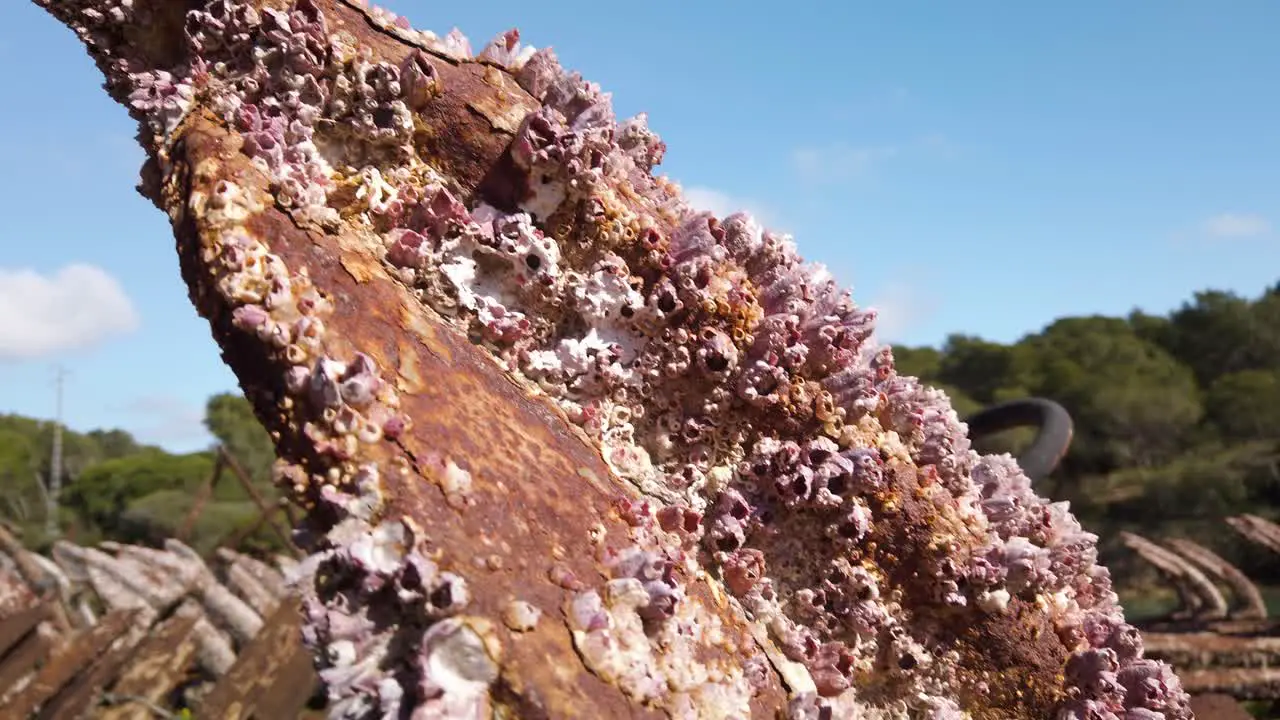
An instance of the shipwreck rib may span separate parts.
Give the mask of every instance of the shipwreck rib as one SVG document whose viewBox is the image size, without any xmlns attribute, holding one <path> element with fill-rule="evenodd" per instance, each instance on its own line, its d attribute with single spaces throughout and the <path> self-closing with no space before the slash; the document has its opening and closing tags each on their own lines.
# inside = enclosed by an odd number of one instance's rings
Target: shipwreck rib
<svg viewBox="0 0 1280 720">
<path fill-rule="evenodd" d="M 1259 589 L 1242 571 L 1206 547 L 1188 539 L 1174 538 L 1166 540 L 1165 544 L 1196 565 L 1229 586 L 1236 600 L 1237 607 L 1229 613 L 1231 617 L 1241 619 L 1262 619 L 1267 617 L 1267 607 Z"/>
<path fill-rule="evenodd" d="M 874 344 L 875 313 L 859 309 L 821 266 L 803 263 L 792 240 L 739 213 L 722 219 L 690 208 L 673 182 L 651 173 L 666 148 L 640 117 L 618 122 L 607 94 L 505 32 L 476 55 L 458 31 L 439 38 L 382 9 L 344 1 L 36 0 L 79 35 L 107 77 L 107 90 L 138 119 L 147 160 L 140 190 L 170 217 L 189 294 L 278 448 L 278 481 L 309 512 L 298 537 L 312 554 L 290 573 L 304 595 L 305 638 L 318 660 L 335 718 L 377 715 L 569 717 L 859 717 L 1095 717 L 1141 709 L 1175 720 L 1191 717 L 1188 700 L 1170 666 L 1144 658 L 1138 632 L 1125 622 L 1095 544 L 1063 504 L 1039 499 L 1014 459 L 974 454 L 946 395 L 896 373 L 891 350 Z"/>
<path fill-rule="evenodd" d="M 1228 606 L 1220 591 L 1200 570 L 1178 554 L 1134 533 L 1122 531 L 1121 536 L 1123 543 L 1165 574 L 1177 585 L 1183 586 L 1184 590 L 1194 601 L 1190 610 L 1195 617 L 1208 620 L 1226 618 Z"/>
<path fill-rule="evenodd" d="M 1172 611 L 1171 616 L 1175 619 L 1184 619 L 1198 615 L 1205 606 L 1203 598 L 1198 595 L 1185 576 L 1184 567 L 1161 553 L 1152 551 L 1150 545 L 1127 538 L 1122 538 L 1123 542 L 1137 553 L 1140 558 L 1154 566 L 1162 578 L 1172 586 L 1178 598 L 1178 607 Z"/>
<path fill-rule="evenodd" d="M 1227 518 L 1228 524 L 1242 536 L 1246 539 L 1262 546 L 1276 553 L 1280 553 L 1280 527 L 1275 524 L 1256 515 L 1246 514 Z"/>
</svg>

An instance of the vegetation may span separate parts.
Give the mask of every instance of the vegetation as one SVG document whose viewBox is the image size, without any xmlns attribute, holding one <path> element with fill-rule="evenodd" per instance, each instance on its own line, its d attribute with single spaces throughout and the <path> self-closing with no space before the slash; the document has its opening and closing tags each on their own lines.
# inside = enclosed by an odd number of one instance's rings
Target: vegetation
<svg viewBox="0 0 1280 720">
<path fill-rule="evenodd" d="M 1280 517 L 1280 283 L 1253 300 L 1218 291 L 1203 292 L 1166 317 L 1135 312 L 1124 318 L 1095 316 L 1063 318 L 1009 346 L 966 335 L 952 335 L 941 348 L 895 347 L 898 368 L 947 390 L 961 416 L 998 400 L 1033 394 L 1062 402 L 1076 420 L 1076 436 L 1069 454 L 1039 492 L 1070 502 L 1084 523 L 1103 538 L 1104 553 L 1132 607 L 1158 607 L 1148 568 L 1115 549 L 1116 532 L 1125 528 L 1158 538 L 1177 533 L 1204 542 L 1240 564 L 1254 577 L 1280 585 L 1280 560 L 1236 538 L 1221 520 L 1227 515 L 1247 511 L 1274 518 Z M 174 455 L 138 443 L 127 432 L 114 430 L 64 434 L 66 466 L 61 521 L 65 532 L 82 539 L 152 540 L 176 532 L 214 468 L 213 452 Z M 25 530 L 33 545 L 43 543 L 43 484 L 47 479 L 51 424 L 23 417 L 0 415 L 0 515 Z M 278 497 L 270 482 L 271 441 L 240 394 L 220 394 L 207 401 L 205 423 L 268 498 Z M 193 532 L 193 543 L 206 548 L 235 533 L 256 517 L 257 509 L 228 471 Z M 1020 429 L 983 441 L 982 451 L 1015 451 L 1031 434 Z M 280 541 L 264 528 L 253 535 L 249 542 L 265 549 Z"/>
<path fill-rule="evenodd" d="M 1182 535 L 1211 546 L 1262 582 L 1280 583 L 1280 559 L 1236 538 L 1222 518 L 1249 511 L 1274 519 L 1280 516 L 1280 282 L 1254 300 L 1223 292 L 1202 292 L 1165 318 L 1136 312 L 1125 318 L 1095 316 L 1063 318 L 1009 346 L 962 335 L 951 336 L 941 348 L 905 348 L 894 351 L 900 369 L 947 389 L 961 415 L 993 401 L 1027 395 L 1045 396 L 1063 404 L 1074 417 L 1076 433 L 1070 452 L 1039 492 L 1058 500 L 1068 500 L 1084 524 L 1101 536 L 1105 559 L 1112 568 L 1128 606 L 1158 609 L 1149 568 L 1117 549 L 1117 531 L 1127 529 L 1157 538 Z M 1015 451 L 1031 434 L 1019 429 L 985 441 L 981 451 Z"/>
<path fill-rule="evenodd" d="M 59 523 L 63 533 L 81 543 L 107 539 L 126 542 L 156 542 L 178 533 L 216 467 L 213 450 L 177 455 L 138 443 L 129 433 L 119 430 L 97 430 L 83 434 L 63 429 L 64 461 Z M 40 549 L 52 540 L 45 535 L 45 489 L 49 476 L 53 423 L 13 415 L 0 415 L 0 519 L 21 530 L 27 543 Z M 223 393 L 208 399 L 204 425 L 247 473 L 255 490 L 270 502 L 280 497 L 269 477 L 274 454 L 269 436 L 257 421 L 248 402 L 238 394 Z M 210 499 L 191 530 L 189 541 L 197 550 L 207 550 L 248 527 L 260 514 L 256 504 L 229 468 L 224 470 Z M 242 547 L 267 551 L 280 549 L 281 540 L 265 526 L 247 537 Z"/>
</svg>

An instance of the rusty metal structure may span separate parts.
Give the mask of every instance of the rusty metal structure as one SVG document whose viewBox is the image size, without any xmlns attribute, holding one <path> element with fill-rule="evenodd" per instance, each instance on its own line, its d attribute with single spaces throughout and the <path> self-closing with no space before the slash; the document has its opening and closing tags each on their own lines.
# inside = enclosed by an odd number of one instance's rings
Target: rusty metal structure
<svg viewBox="0 0 1280 720">
<path fill-rule="evenodd" d="M 1243 720 L 1253 717 L 1240 706 L 1238 700 L 1280 700 L 1280 622 L 1270 616 L 1261 590 L 1243 571 L 1207 547 L 1190 539 L 1173 537 L 1157 542 L 1132 532 L 1121 533 L 1122 544 L 1153 567 L 1175 592 L 1179 603 L 1168 615 L 1140 624 L 1147 655 L 1164 660 L 1177 668 L 1184 687 L 1192 694 L 1192 705 L 1199 717 L 1227 720 Z M 1051 474 L 1068 449 L 1072 436 L 1072 420 L 1066 410 L 1050 399 L 1026 398 L 992 405 L 965 419 L 974 440 L 1017 427 L 1034 427 L 1038 433 L 1018 459 L 1032 477 L 1038 480 Z M 1243 538 L 1272 552 L 1280 553 L 1280 525 L 1252 513 L 1226 518 L 1226 523 Z"/>
<path fill-rule="evenodd" d="M 198 520 L 207 506 L 224 474 L 229 471 L 257 507 L 258 514 L 254 521 L 246 525 L 218 543 L 219 547 L 238 549 L 243 541 L 266 525 L 282 541 L 283 546 L 297 554 L 301 553 L 292 542 L 291 529 L 297 525 L 298 519 L 287 498 L 282 498 L 275 502 L 268 501 L 254 485 L 249 476 L 235 457 L 225 446 L 220 444 L 214 449 L 215 463 L 209 478 L 199 487 L 195 501 L 180 524 L 176 537 L 179 541 L 188 542 Z M 284 516 L 284 523 L 281 522 L 280 516 Z"/>
<path fill-rule="evenodd" d="M 1217 693 L 1241 699 L 1280 701 L 1280 623 L 1270 616 L 1260 589 L 1242 570 L 1202 545 L 1186 538 L 1170 538 L 1159 543 L 1132 533 L 1125 533 L 1121 541 L 1144 561 L 1150 564 L 1177 593 L 1178 605 L 1165 616 L 1140 624 L 1147 652 L 1176 666 L 1188 691 L 1195 693 Z M 1280 552 L 1280 524 L 1251 513 L 1226 518 L 1226 524 L 1243 538 L 1273 552 Z"/>
<path fill-rule="evenodd" d="M 297 536 L 307 552 L 298 606 L 266 612 L 177 540 L 157 549 L 58 545 L 51 561 L 28 557 L 36 596 L 57 606 L 53 663 L 17 665 L 7 713 L 74 715 L 71 697 L 119 698 L 122 679 L 98 665 L 170 630 L 155 625 L 201 611 L 190 632 L 201 664 L 217 678 L 194 703 L 198 717 L 287 717 L 292 710 L 274 694 L 300 636 L 317 662 L 334 717 L 675 717 L 680 718 L 1145 717 L 1192 720 L 1191 702 L 1170 665 L 1145 657 L 1089 535 L 1066 508 L 1036 495 L 1018 462 L 974 452 L 946 395 L 896 371 L 891 349 L 873 343 L 875 313 L 860 310 L 823 267 L 803 262 L 793 242 L 740 213 L 720 219 L 689 206 L 678 186 L 653 172 L 666 148 L 641 117 L 619 122 L 600 87 L 561 67 L 553 51 L 521 48 L 515 29 L 476 52 L 457 30 L 441 37 L 362 0 L 34 0 L 75 33 L 104 74 L 106 90 L 134 116 L 147 157 L 138 191 L 170 217 L 181 278 L 278 451 L 277 482 L 306 512 Z M 1058 413 L 1033 412 L 1047 429 L 1024 462 L 1034 474 L 1057 461 L 1069 437 Z M 1159 555 L 1192 597 L 1207 601 L 1206 579 Z M 264 616 L 298 618 L 303 632 L 264 623 Z M 85 582 L 107 613 L 75 598 Z M 102 569 L 132 562 L 133 574 Z"/>
<path fill-rule="evenodd" d="M 286 574 L 295 564 L 284 556 L 275 565 L 220 547 L 210 564 L 178 540 L 169 541 L 164 549 L 106 543 L 94 548 L 59 541 L 48 558 L 23 549 L 7 531 L 0 531 L 0 718 L 101 718 L 113 720 L 176 717 L 179 710 L 190 709 L 198 718 L 304 718 L 319 686 L 310 654 L 300 642 L 298 597 L 289 590 Z"/>
<path fill-rule="evenodd" d="M 234 551 L 234 543 L 217 548 L 210 564 L 177 539 L 162 550 L 106 543 L 94 550 L 60 542 L 49 559 L 28 551 L 5 528 L 0 532 L 0 717 L 172 718 L 180 707 L 194 708 L 197 718 L 295 718 L 322 715 L 323 702 L 316 702 L 320 688 L 309 654 L 300 642 L 298 600 L 287 589 L 284 575 L 298 566 L 290 557 L 278 557 L 277 568 Z M 1176 590 L 1181 604 L 1167 616 L 1143 627 L 1148 652 L 1178 667 L 1199 716 L 1235 720 L 1250 717 L 1235 700 L 1280 698 L 1280 672 L 1270 668 L 1280 659 L 1280 642 L 1258 587 L 1238 568 L 1197 542 L 1175 538 L 1158 543 L 1133 533 L 1123 534 L 1123 543 L 1158 570 Z M 971 427 L 973 438 L 1019 426 L 1034 426 L 1038 432 L 1028 451 L 1050 459 L 1037 465 L 1040 477 L 1051 472 L 1071 440 L 1070 418 L 1055 404 L 1036 398 L 1033 403 L 1015 401 L 982 410 L 983 421 Z M 1226 520 L 1240 535 L 1270 550 L 1280 551 L 1280 526 L 1253 514 Z M 228 452 L 220 451 L 218 467 L 198 495 L 207 501 L 225 467 L 251 490 L 251 485 Z M 269 521 L 276 507 L 256 497 L 262 510 L 259 524 Z M 198 502 L 182 527 L 189 528 L 205 503 Z"/>
</svg>

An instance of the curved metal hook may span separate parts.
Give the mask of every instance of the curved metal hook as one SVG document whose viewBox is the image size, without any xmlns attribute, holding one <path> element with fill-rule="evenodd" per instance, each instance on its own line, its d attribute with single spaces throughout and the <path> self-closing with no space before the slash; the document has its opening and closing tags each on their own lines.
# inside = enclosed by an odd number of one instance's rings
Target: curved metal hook
<svg viewBox="0 0 1280 720">
<path fill-rule="evenodd" d="M 1017 427 L 1034 426 L 1038 432 L 1033 442 L 1018 456 L 1017 461 L 1027 476 L 1034 480 L 1038 480 L 1049 475 L 1057 466 L 1069 448 L 1073 434 L 1073 422 L 1067 410 L 1056 402 L 1043 398 L 1029 397 L 997 403 L 982 409 L 965 419 L 971 440 Z"/>
</svg>

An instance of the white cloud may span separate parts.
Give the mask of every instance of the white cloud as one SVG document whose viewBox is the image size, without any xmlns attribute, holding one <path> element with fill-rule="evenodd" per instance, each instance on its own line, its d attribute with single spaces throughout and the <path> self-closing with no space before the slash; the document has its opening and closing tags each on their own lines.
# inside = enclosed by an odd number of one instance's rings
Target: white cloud
<svg viewBox="0 0 1280 720">
<path fill-rule="evenodd" d="M 836 142 L 816 147 L 807 146 L 795 149 L 791 155 L 792 170 L 803 180 L 811 182 L 838 182 L 866 176 L 886 160 L 920 157 L 955 159 L 969 150 L 944 134 L 934 132 L 897 144 L 855 146 L 845 142 Z"/>
<path fill-rule="evenodd" d="M 88 348 L 114 337 L 132 332 L 140 326 L 139 317 L 132 303 L 118 282 L 102 269 L 87 264 L 71 264 L 50 275 L 43 275 L 33 270 L 0 268 L 0 360 L 28 360 L 64 351 Z"/>
<path fill-rule="evenodd" d="M 207 447 L 215 440 L 203 424 L 204 410 L 175 396 L 161 394 L 140 397 L 124 405 L 122 411 L 138 420 L 128 423 L 129 431 L 142 442 L 158 445 L 172 452 L 189 452 Z"/>
<path fill-rule="evenodd" d="M 837 181 L 865 174 L 877 162 L 895 156 L 899 153 L 899 148 L 893 145 L 877 146 L 852 146 L 846 143 L 841 142 L 817 148 L 811 147 L 798 148 L 793 152 L 791 158 L 793 168 L 803 179 L 814 182 Z"/>
<path fill-rule="evenodd" d="M 1235 238 L 1252 237 L 1267 234 L 1271 229 L 1271 224 L 1267 218 L 1256 214 L 1227 212 L 1212 217 L 1204 222 L 1202 228 L 1205 233 L 1215 238 Z"/>
<path fill-rule="evenodd" d="M 923 295 L 910 286 L 899 283 L 890 283 L 883 287 L 873 300 L 864 306 L 877 310 L 876 337 L 882 342 L 897 342 L 906 334 L 930 318 L 937 311 L 937 302 L 933 299 Z"/>
<path fill-rule="evenodd" d="M 690 186 L 683 189 L 684 199 L 694 208 L 711 212 L 721 218 L 725 217 L 736 212 L 747 212 L 763 225 L 772 226 L 772 212 L 754 202 L 736 197 L 714 189 L 702 186 Z"/>
</svg>

